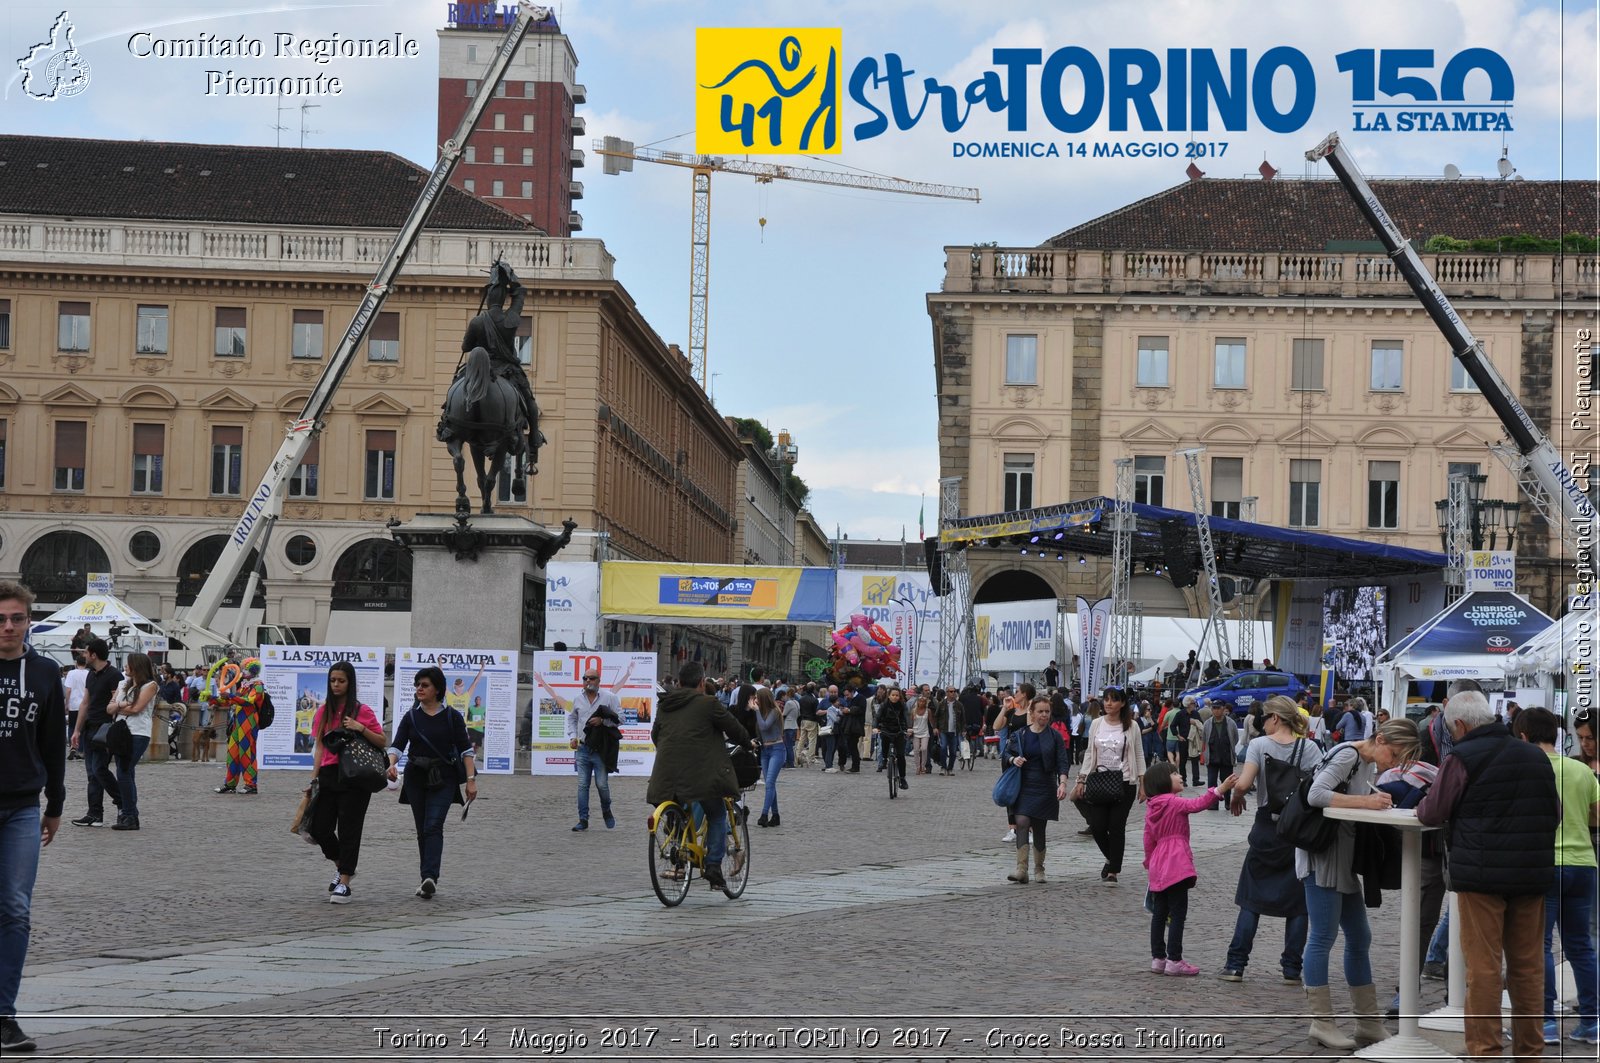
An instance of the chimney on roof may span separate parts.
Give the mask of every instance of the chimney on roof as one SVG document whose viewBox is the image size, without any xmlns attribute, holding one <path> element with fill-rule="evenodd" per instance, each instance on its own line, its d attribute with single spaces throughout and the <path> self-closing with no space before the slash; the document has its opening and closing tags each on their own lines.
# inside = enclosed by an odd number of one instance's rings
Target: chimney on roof
<svg viewBox="0 0 1600 1063">
<path fill-rule="evenodd" d="M 1263 180 L 1272 180 L 1280 171 L 1272 167 L 1268 161 L 1264 158 L 1258 170 Z"/>
<path fill-rule="evenodd" d="M 1204 171 L 1201 171 L 1194 162 L 1190 162 L 1185 171 L 1187 178 L 1191 181 L 1196 181 L 1200 179 L 1204 176 Z"/>
</svg>

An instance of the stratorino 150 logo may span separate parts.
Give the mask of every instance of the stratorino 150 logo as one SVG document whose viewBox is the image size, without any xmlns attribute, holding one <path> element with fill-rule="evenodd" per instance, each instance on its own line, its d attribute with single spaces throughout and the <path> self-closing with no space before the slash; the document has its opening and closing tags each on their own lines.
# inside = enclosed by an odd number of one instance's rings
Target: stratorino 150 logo
<svg viewBox="0 0 1600 1063">
<path fill-rule="evenodd" d="M 696 150 L 703 154 L 834 154 L 842 151 L 840 98 L 842 34 L 841 28 L 698 28 L 696 36 Z"/>
</svg>

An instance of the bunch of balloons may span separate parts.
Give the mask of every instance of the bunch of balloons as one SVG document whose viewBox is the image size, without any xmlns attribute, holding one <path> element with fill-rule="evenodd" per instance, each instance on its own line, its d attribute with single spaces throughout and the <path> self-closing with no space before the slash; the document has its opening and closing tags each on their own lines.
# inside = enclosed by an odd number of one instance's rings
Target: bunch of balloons
<svg viewBox="0 0 1600 1063">
<path fill-rule="evenodd" d="M 833 674 L 838 677 L 857 670 L 869 680 L 895 676 L 899 672 L 901 650 L 882 627 L 865 614 L 858 613 L 852 615 L 848 624 L 831 634 L 833 645 L 830 654 Z"/>
<path fill-rule="evenodd" d="M 236 663 L 226 658 L 219 659 L 208 671 L 201 697 L 217 706 L 233 707 L 259 703 L 264 693 L 260 680 L 261 664 L 258 658 L 250 657 Z"/>
</svg>

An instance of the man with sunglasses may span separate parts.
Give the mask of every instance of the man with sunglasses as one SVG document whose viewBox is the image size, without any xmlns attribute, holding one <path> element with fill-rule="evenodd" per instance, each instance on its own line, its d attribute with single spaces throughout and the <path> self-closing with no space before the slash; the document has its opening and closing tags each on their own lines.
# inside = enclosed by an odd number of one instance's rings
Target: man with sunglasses
<svg viewBox="0 0 1600 1063">
<path fill-rule="evenodd" d="M 600 690 L 601 676 L 599 665 L 589 665 L 582 676 L 583 688 L 571 701 L 566 716 L 566 732 L 570 747 L 574 750 L 578 782 L 577 806 L 578 821 L 571 830 L 578 832 L 587 831 L 590 810 L 589 797 L 591 777 L 600 795 L 602 816 L 608 829 L 614 828 L 616 822 L 612 811 L 607 768 L 603 756 L 593 749 L 588 739 L 590 729 L 600 725 L 607 711 L 615 719 L 620 719 L 620 704 L 614 692 Z"/>
<path fill-rule="evenodd" d="M 51 843 L 59 827 L 65 794 L 66 724 L 59 667 L 24 645 L 34 594 L 19 583 L 0 581 L 0 1054 L 30 1052 L 37 1046 L 16 1023 L 16 1000 L 29 941 L 31 902 L 42 847 Z M 46 797 L 42 815 L 39 801 L 41 790 Z"/>
</svg>

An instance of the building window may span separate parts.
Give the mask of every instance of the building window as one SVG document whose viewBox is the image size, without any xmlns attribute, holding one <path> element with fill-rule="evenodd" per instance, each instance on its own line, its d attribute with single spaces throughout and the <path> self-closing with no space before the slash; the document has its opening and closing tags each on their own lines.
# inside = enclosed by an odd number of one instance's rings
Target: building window
<svg viewBox="0 0 1600 1063">
<path fill-rule="evenodd" d="M 242 473 L 242 450 L 243 428 L 239 426 L 219 426 L 213 428 L 210 493 L 214 496 L 236 496 L 241 493 Z"/>
<path fill-rule="evenodd" d="M 533 192 L 533 183 L 530 181 L 525 181 L 521 183 L 521 197 L 525 199 L 532 198 Z"/>
<path fill-rule="evenodd" d="M 1480 464 L 1475 462 L 1449 462 L 1447 466 L 1447 481 L 1459 475 L 1464 476 L 1475 476 L 1481 473 Z"/>
<path fill-rule="evenodd" d="M 58 349 L 62 351 L 87 352 L 90 348 L 91 331 L 90 326 L 90 307 L 88 302 L 60 302 L 58 306 Z"/>
<path fill-rule="evenodd" d="M 520 363 L 529 367 L 532 363 L 532 329 L 531 314 L 525 313 L 521 317 L 515 340 L 515 347 Z"/>
<path fill-rule="evenodd" d="M 137 322 L 136 353 L 144 355 L 158 354 L 163 355 L 168 353 L 168 335 L 169 329 L 168 306 L 138 305 L 137 310 Z"/>
<path fill-rule="evenodd" d="M 161 494 L 163 489 L 164 443 L 164 426 L 159 424 L 133 424 L 133 453 L 132 494 Z"/>
<path fill-rule="evenodd" d="M 1452 355 L 1450 359 L 1450 390 L 1454 392 L 1476 392 L 1480 390 L 1477 384 L 1467 372 L 1464 364 L 1457 358 Z"/>
<path fill-rule="evenodd" d="M 368 500 L 386 501 L 395 499 L 395 476 L 396 432 L 392 430 L 371 430 L 366 433 L 366 450 L 364 488 L 364 498 Z"/>
<path fill-rule="evenodd" d="M 494 96 L 498 98 L 503 98 L 506 94 L 506 84 L 503 80 L 496 85 Z"/>
<path fill-rule="evenodd" d="M 161 555 L 162 541 L 156 533 L 148 530 L 141 530 L 134 533 L 129 540 L 129 551 L 132 557 L 139 563 L 146 564 L 152 562 Z"/>
<path fill-rule="evenodd" d="M 1164 503 L 1165 458 L 1160 456 L 1134 456 L 1134 502 L 1160 507 Z"/>
<path fill-rule="evenodd" d="M 368 345 L 369 349 L 369 362 L 397 362 L 399 355 L 399 312 L 380 312 L 372 326 Z"/>
<path fill-rule="evenodd" d="M 1368 527 L 1375 529 L 1397 529 L 1399 525 L 1399 491 L 1400 463 L 1396 461 L 1371 461 L 1369 465 L 1368 490 Z"/>
<path fill-rule="evenodd" d="M 478 46 L 475 44 L 468 44 L 466 47 L 466 62 L 478 62 Z"/>
<path fill-rule="evenodd" d="M 1291 367 L 1291 389 L 1298 391 L 1324 391 L 1324 341 L 1320 339 L 1295 339 L 1292 344 Z"/>
<path fill-rule="evenodd" d="M 463 162 L 467 164 L 474 164 L 477 162 L 476 155 L 476 147 L 473 145 L 469 145 L 465 148 Z"/>
<path fill-rule="evenodd" d="M 533 114 L 523 115 L 523 131 L 530 133 L 534 131 L 534 118 Z M 531 92 L 528 94 L 531 96 Z"/>
<path fill-rule="evenodd" d="M 1243 338 L 1220 338 L 1215 341 L 1214 350 L 1214 389 L 1243 389 L 1247 387 L 1246 368 L 1246 344 Z"/>
<path fill-rule="evenodd" d="M 1243 493 L 1243 459 L 1236 457 L 1213 457 L 1211 464 L 1211 515 L 1236 520 L 1241 518 Z"/>
<path fill-rule="evenodd" d="M 1374 391 L 1399 391 L 1403 389 L 1403 351 L 1400 341 L 1385 341 L 1373 341 L 1371 352 L 1371 377 L 1370 388 Z"/>
<path fill-rule="evenodd" d="M 1316 527 L 1319 521 L 1321 461 L 1294 459 L 1289 462 L 1289 527 Z"/>
<path fill-rule="evenodd" d="M 479 79 L 467 79 L 465 83 L 465 89 L 467 98 L 474 98 L 478 95 Z"/>
<path fill-rule="evenodd" d="M 497 501 L 503 504 L 526 504 L 528 499 L 527 484 L 527 478 L 523 477 L 523 496 L 519 498 L 514 497 L 513 486 L 516 480 L 514 461 L 508 461 L 502 475 L 497 479 L 496 494 Z"/>
<path fill-rule="evenodd" d="M 492 182 L 492 196 L 498 198 L 504 196 L 504 183 L 500 180 L 496 180 Z"/>
<path fill-rule="evenodd" d="M 314 563 L 317 553 L 317 549 L 314 539 L 304 534 L 296 534 L 289 539 L 285 547 L 285 557 L 290 563 L 299 567 L 304 567 Z"/>
<path fill-rule="evenodd" d="M 1008 512 L 1033 508 L 1033 497 L 1034 455 L 1007 453 L 1003 457 L 1004 499 L 1003 510 Z"/>
<path fill-rule="evenodd" d="M 533 164 L 533 149 L 530 147 L 524 147 L 521 151 L 522 165 L 527 166 Z"/>
<path fill-rule="evenodd" d="M 87 421 L 58 421 L 55 425 L 55 448 L 53 490 L 79 492 L 85 489 Z"/>
<path fill-rule="evenodd" d="M 505 160 L 504 151 L 504 147 L 494 147 L 492 150 L 492 160 L 494 164 L 504 164 Z M 501 118 L 503 122 L 503 116 L 496 116 Z"/>
<path fill-rule="evenodd" d="M 1142 387 L 1167 387 L 1169 383 L 1169 342 L 1167 337 L 1138 337 L 1136 385 Z"/>
<path fill-rule="evenodd" d="M 470 178 L 464 179 L 464 190 L 470 193 L 475 193 L 475 181 Z"/>
<path fill-rule="evenodd" d="M 493 116 L 494 118 L 493 128 L 497 131 L 504 131 L 506 127 L 505 120 L 506 116 L 502 113 L 498 113 Z M 502 149 L 496 148 L 495 150 L 498 157 L 501 153 Z M 504 160 L 496 157 L 496 163 Z"/>
<path fill-rule="evenodd" d="M 215 355 L 219 357 L 244 357 L 246 352 L 246 312 L 245 308 L 229 307 L 218 307 L 215 312 Z"/>
<path fill-rule="evenodd" d="M 1006 335 L 1005 385 L 1037 385 L 1037 335 Z"/>
<path fill-rule="evenodd" d="M 11 348 L 10 334 L 11 330 L 11 313 L 10 300 L 0 300 L 0 350 Z"/>
<path fill-rule="evenodd" d="M 314 360 L 322 358 L 324 352 L 323 335 L 323 311 L 296 309 L 292 313 L 292 358 L 297 359 L 305 359 Z"/>
<path fill-rule="evenodd" d="M 288 498 L 317 498 L 319 494 L 319 471 L 320 439 L 313 439 L 299 464 L 291 475 L 287 489 Z"/>
</svg>

